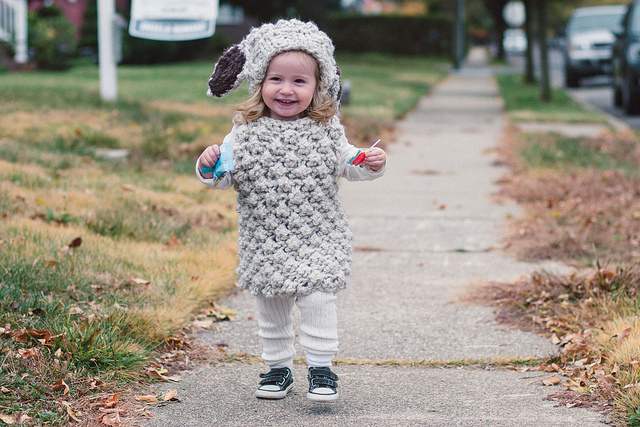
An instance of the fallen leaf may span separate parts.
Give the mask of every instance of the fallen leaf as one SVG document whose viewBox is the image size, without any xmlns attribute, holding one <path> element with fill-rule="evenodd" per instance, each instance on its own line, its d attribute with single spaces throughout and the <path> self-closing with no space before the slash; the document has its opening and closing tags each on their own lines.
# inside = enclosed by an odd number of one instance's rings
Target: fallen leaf
<svg viewBox="0 0 640 427">
<path fill-rule="evenodd" d="M 81 246 L 82 242 L 82 238 L 81 237 L 77 237 L 71 241 L 67 246 L 70 248 L 75 248 Z"/>
<path fill-rule="evenodd" d="M 13 425 L 16 423 L 16 419 L 15 416 L 11 415 L 4 414 L 0 413 L 0 421 L 1 421 L 8 425 Z"/>
<path fill-rule="evenodd" d="M 101 423 L 104 425 L 111 426 L 118 426 L 121 424 L 121 420 L 119 416 L 119 412 L 115 412 L 111 413 L 108 413 L 103 415 L 101 419 Z"/>
<path fill-rule="evenodd" d="M 39 351 L 38 348 L 32 347 L 34 348 L 24 349 L 18 349 L 18 353 L 22 359 L 28 359 L 37 357 L 39 355 Z"/>
<path fill-rule="evenodd" d="M 54 356 L 57 358 L 61 358 L 63 353 L 61 349 L 62 348 L 59 348 L 55 351 Z"/>
<path fill-rule="evenodd" d="M 128 184 L 124 184 L 120 187 L 125 191 L 132 192 L 134 191 L 134 187 Z"/>
<path fill-rule="evenodd" d="M 80 422 L 80 419 L 78 417 L 78 412 L 76 411 L 72 408 L 70 403 L 65 401 L 60 402 L 65 408 L 68 416 L 72 419 L 77 422 Z"/>
<path fill-rule="evenodd" d="M 31 417 L 24 413 L 17 415 L 16 422 L 17 424 L 21 425 L 29 423 L 32 421 L 32 417 Z"/>
<path fill-rule="evenodd" d="M 119 393 L 115 393 L 110 395 L 107 398 L 102 401 L 102 406 L 106 408 L 112 408 L 117 404 L 119 399 Z"/>
<path fill-rule="evenodd" d="M 81 308 L 77 306 L 73 306 L 69 309 L 68 314 L 71 315 L 80 315 L 84 314 L 84 310 Z"/>
<path fill-rule="evenodd" d="M 217 321 L 229 321 L 234 319 L 236 315 L 236 311 L 230 308 L 220 306 L 214 303 L 213 306 L 207 309 L 204 314 L 208 317 L 213 317 Z"/>
<path fill-rule="evenodd" d="M 62 337 L 64 333 L 53 335 L 50 331 L 42 329 L 23 329 L 14 333 L 14 338 L 19 341 L 23 342 L 27 342 L 29 337 L 35 338 L 39 343 L 46 346 L 50 346 L 57 338 Z"/>
<path fill-rule="evenodd" d="M 63 395 L 67 395 L 69 392 L 69 386 L 65 383 L 66 382 L 62 379 L 55 383 L 51 386 L 52 390 L 56 391 L 63 390 Z"/>
<path fill-rule="evenodd" d="M 4 386 L 1 386 L 0 388 L 0 392 L 5 393 L 10 393 L 11 391 L 11 390 Z"/>
<path fill-rule="evenodd" d="M 193 322 L 193 326 L 200 328 L 206 329 L 211 327 L 213 323 L 213 320 L 211 319 L 207 319 L 203 320 L 196 320 Z"/>
<path fill-rule="evenodd" d="M 58 263 L 58 261 L 53 259 L 49 259 L 44 261 L 44 265 L 51 268 L 56 267 Z"/>
<path fill-rule="evenodd" d="M 164 394 L 163 399 L 163 401 L 179 401 L 179 399 L 177 397 L 177 390 L 175 389 L 170 389 Z"/>
<path fill-rule="evenodd" d="M 631 331 L 632 328 L 630 327 L 625 329 L 619 333 L 613 336 L 613 337 L 617 337 L 617 339 L 619 343 L 623 341 L 630 335 Z"/>
<path fill-rule="evenodd" d="M 145 369 L 148 373 L 150 376 L 156 376 L 163 380 L 167 381 L 167 377 L 164 374 L 168 373 L 168 370 L 166 368 L 162 368 L 148 367 L 149 368 L 145 368 Z"/>
<path fill-rule="evenodd" d="M 542 380 L 543 385 L 548 386 L 557 385 L 561 383 L 561 381 L 560 377 L 556 376 L 553 376 Z"/>
<path fill-rule="evenodd" d="M 148 280 L 140 278 L 133 278 L 133 277 L 128 279 L 130 283 L 130 284 L 135 285 L 146 286 L 151 284 L 152 283 Z"/>
<path fill-rule="evenodd" d="M 158 399 L 157 398 L 155 395 L 137 395 L 139 396 L 135 396 L 135 400 L 144 402 L 149 404 L 153 404 L 158 403 Z"/>
<path fill-rule="evenodd" d="M 176 247 L 181 245 L 182 243 L 175 235 L 171 235 L 171 236 L 167 241 L 165 245 L 169 247 Z"/>
</svg>

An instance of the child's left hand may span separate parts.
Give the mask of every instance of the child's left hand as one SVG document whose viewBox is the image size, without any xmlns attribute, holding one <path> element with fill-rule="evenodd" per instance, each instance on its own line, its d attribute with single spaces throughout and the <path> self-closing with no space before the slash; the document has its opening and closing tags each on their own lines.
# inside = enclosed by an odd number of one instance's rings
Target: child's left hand
<svg viewBox="0 0 640 427">
<path fill-rule="evenodd" d="M 373 149 L 366 150 L 366 155 L 364 163 L 365 167 L 375 172 L 379 171 L 386 163 L 386 155 L 385 151 L 377 147 L 371 148 Z"/>
</svg>

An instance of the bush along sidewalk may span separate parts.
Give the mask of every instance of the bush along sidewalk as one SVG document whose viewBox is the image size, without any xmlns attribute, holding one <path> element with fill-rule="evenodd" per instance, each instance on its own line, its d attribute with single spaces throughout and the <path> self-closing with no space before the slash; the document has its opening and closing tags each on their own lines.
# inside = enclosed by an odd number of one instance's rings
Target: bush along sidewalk
<svg viewBox="0 0 640 427">
<path fill-rule="evenodd" d="M 538 368 L 550 373 L 544 384 L 563 384 L 566 390 L 552 396 L 572 406 L 591 406 L 608 411 L 617 425 L 640 425 L 640 302 L 638 295 L 640 276 L 638 265 L 640 258 L 640 142 L 636 134 L 604 133 L 594 138 L 571 138 L 557 134 L 522 134 L 511 127 L 499 149 L 500 159 L 510 166 L 511 172 L 501 179 L 500 195 L 516 201 L 526 209 L 523 216 L 511 220 L 511 230 L 507 239 L 510 250 L 522 260 L 560 260 L 576 267 L 577 272 L 566 276 L 539 272 L 514 284 L 491 283 L 480 297 L 499 308 L 499 320 L 547 335 L 560 347 L 561 355 Z"/>
</svg>

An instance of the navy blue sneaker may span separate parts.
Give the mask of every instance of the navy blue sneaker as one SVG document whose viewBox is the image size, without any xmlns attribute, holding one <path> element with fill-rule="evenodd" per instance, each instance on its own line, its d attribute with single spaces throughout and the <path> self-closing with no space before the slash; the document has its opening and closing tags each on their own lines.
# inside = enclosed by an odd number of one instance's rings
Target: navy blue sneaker
<svg viewBox="0 0 640 427">
<path fill-rule="evenodd" d="M 314 401 L 323 402 L 330 402 L 338 399 L 337 385 L 338 377 L 329 367 L 310 367 L 308 370 L 309 390 L 307 394 L 307 398 Z"/>
<path fill-rule="evenodd" d="M 281 368 L 271 368 L 268 373 L 260 374 L 260 379 L 259 386 L 255 393 L 255 397 L 263 399 L 283 399 L 293 387 L 293 376 L 291 370 L 286 367 Z"/>
</svg>

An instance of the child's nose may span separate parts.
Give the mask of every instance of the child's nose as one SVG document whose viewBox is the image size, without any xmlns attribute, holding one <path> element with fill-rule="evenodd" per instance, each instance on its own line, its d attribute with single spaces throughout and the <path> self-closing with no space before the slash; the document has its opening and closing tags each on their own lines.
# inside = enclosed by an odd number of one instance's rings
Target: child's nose
<svg viewBox="0 0 640 427">
<path fill-rule="evenodd" d="M 292 93 L 292 89 L 293 89 L 291 84 L 289 83 L 284 83 L 281 89 L 281 92 L 286 93 Z"/>
</svg>

